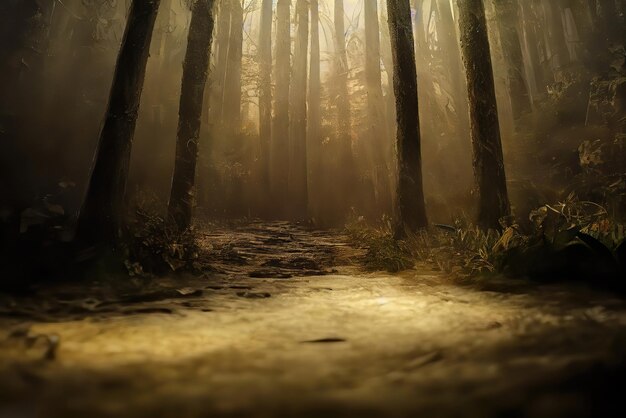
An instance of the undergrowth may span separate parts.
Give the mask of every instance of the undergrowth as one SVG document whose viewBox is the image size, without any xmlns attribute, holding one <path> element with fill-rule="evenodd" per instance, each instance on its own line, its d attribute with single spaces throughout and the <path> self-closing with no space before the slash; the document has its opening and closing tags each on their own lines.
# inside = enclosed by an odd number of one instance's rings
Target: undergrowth
<svg viewBox="0 0 626 418">
<path fill-rule="evenodd" d="M 427 262 L 442 271 L 463 278 L 476 278 L 498 274 L 515 277 L 527 277 L 543 281 L 566 280 L 583 280 L 621 291 L 626 288 L 623 278 L 626 268 L 626 226 L 612 219 L 603 207 L 595 203 L 576 199 L 575 194 L 570 194 L 565 201 L 554 204 L 547 204 L 532 211 L 528 217 L 530 226 L 522 226 L 509 220 L 503 223 L 502 231 L 482 230 L 465 219 L 458 219 L 451 225 L 436 225 L 408 236 L 405 240 L 395 241 L 392 236 L 390 222 L 384 222 L 382 226 L 374 227 L 367 224 L 364 219 L 356 216 L 349 221 L 346 231 L 354 243 L 368 250 L 364 262 L 368 269 L 395 272 L 413 267 L 416 262 Z"/>
<path fill-rule="evenodd" d="M 200 249 L 197 240 L 196 233 L 193 228 L 181 231 L 160 214 L 163 210 L 156 199 L 147 195 L 139 195 L 134 204 L 134 211 L 128 224 L 127 238 L 125 246 L 126 255 L 125 266 L 131 276 L 140 276 L 153 274 L 159 275 L 186 270 L 198 270 Z"/>
</svg>

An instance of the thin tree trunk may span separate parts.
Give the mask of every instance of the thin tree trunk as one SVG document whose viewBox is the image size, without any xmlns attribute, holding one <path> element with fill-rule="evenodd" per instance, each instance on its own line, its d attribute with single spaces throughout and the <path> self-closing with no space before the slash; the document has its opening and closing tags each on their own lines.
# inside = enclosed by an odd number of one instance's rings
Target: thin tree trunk
<svg viewBox="0 0 626 418">
<path fill-rule="evenodd" d="M 198 144 L 200 132 L 205 88 L 208 75 L 212 35 L 214 22 L 213 17 L 213 0 L 197 0 L 193 8 L 189 31 L 187 48 L 183 66 L 183 70 L 175 164 L 169 204 L 169 217 L 181 231 L 187 229 L 191 226 L 195 189 L 195 182 L 198 153 Z"/>
<path fill-rule="evenodd" d="M 421 146 L 417 85 L 417 75 L 414 51 L 414 41 L 409 0 L 387 0 L 388 10 L 388 18 L 394 69 L 394 88 L 396 97 L 397 117 L 397 134 L 396 143 L 399 174 L 395 212 L 395 222 L 394 233 L 397 238 L 403 237 L 407 231 L 414 232 L 427 226 L 427 220 L 424 197 L 422 173 Z"/>
<path fill-rule="evenodd" d="M 319 27 L 320 23 L 319 0 L 311 0 L 311 31 L 310 29 L 311 43 L 309 82 L 307 128 L 307 150 L 309 170 L 311 177 L 308 184 L 312 184 L 311 180 L 319 178 L 320 173 L 321 155 L 321 68 L 320 41 Z"/>
<path fill-rule="evenodd" d="M 380 41 L 380 31 L 378 17 L 378 7 L 376 1 L 364 2 L 365 38 L 366 45 L 365 70 L 368 120 L 370 128 L 372 144 L 375 154 L 374 158 L 376 178 L 375 187 L 375 192 L 379 207 L 386 211 L 391 202 L 391 187 L 389 173 L 386 158 L 387 134 L 386 125 L 384 115 L 384 104 L 382 88 Z"/>
<path fill-rule="evenodd" d="M 258 52 L 259 74 L 259 132 L 261 153 L 260 160 L 261 169 L 260 180 L 262 189 L 264 193 L 269 193 L 270 148 L 272 115 L 271 69 L 272 63 L 272 53 L 271 49 L 272 43 L 272 0 L 263 0 L 261 10 Z"/>
<path fill-rule="evenodd" d="M 391 138 L 395 137 L 395 122 L 396 118 L 395 95 L 393 89 L 393 62 L 391 50 L 391 45 L 388 21 L 387 7 L 386 0 L 380 0 L 380 8 L 381 10 L 379 24 L 381 40 L 381 57 L 386 74 L 386 78 L 388 89 L 385 99 L 386 127 L 387 137 Z M 394 167 L 395 163 L 395 153 L 393 143 L 387 147 L 386 154 L 386 160 L 389 167 Z M 395 175 L 397 170 L 391 169 L 392 179 L 392 183 L 396 183 Z M 392 199 L 395 197 L 392 194 Z"/>
<path fill-rule="evenodd" d="M 243 38 L 243 8 L 241 0 L 231 0 L 231 15 L 230 36 L 227 61 L 227 70 L 225 74 L 223 119 L 226 124 L 232 131 L 237 132 L 241 126 L 241 73 Z"/>
<path fill-rule="evenodd" d="M 337 84 L 337 117 L 338 135 L 342 152 L 342 165 L 349 170 L 352 166 L 351 131 L 351 114 L 348 84 L 348 75 L 349 71 L 346 46 L 344 15 L 344 4 L 343 0 L 335 0 L 334 7 L 334 15 L 335 37 Z"/>
<path fill-rule="evenodd" d="M 296 0 L 296 33 L 292 79 L 292 84 L 290 106 L 291 111 L 290 120 L 290 157 L 289 184 L 290 196 L 292 200 L 292 216 L 299 218 L 306 217 L 308 204 L 307 163 L 306 137 L 307 133 L 307 74 L 308 54 L 309 10 L 308 0 Z"/>
<path fill-rule="evenodd" d="M 493 73 L 483 0 L 457 0 L 461 38 L 461 48 L 467 76 L 467 82 L 470 112 L 471 136 L 473 147 L 474 171 L 477 185 L 478 201 L 478 225 L 483 228 L 500 228 L 499 219 L 510 214 L 510 206 L 508 197 L 496 101 Z"/>
<path fill-rule="evenodd" d="M 286 192 L 288 187 L 287 174 L 289 166 L 289 105 L 291 46 L 290 23 L 290 0 L 278 0 L 277 10 L 276 49 L 275 96 L 275 112 L 272 131 L 271 158 L 272 178 L 272 191 L 278 207 L 283 208 L 286 203 Z"/>
<path fill-rule="evenodd" d="M 519 128 L 519 120 L 522 116 L 531 112 L 531 104 L 527 86 L 523 75 L 524 65 L 520 39 L 517 28 L 519 17 L 519 13 L 517 0 L 494 0 L 494 3 L 504 58 L 507 68 L 507 85 L 512 107 L 513 118 L 516 128 Z"/>
<path fill-rule="evenodd" d="M 211 104 L 209 112 L 212 123 L 221 125 L 223 121 L 222 118 L 224 103 L 223 104 L 224 96 L 225 82 L 227 67 L 230 31 L 231 23 L 231 0 L 220 0 L 219 4 L 217 25 L 216 44 L 217 50 L 215 56 L 215 69 L 211 76 Z"/>
<path fill-rule="evenodd" d="M 134 0 L 131 7 L 125 33 L 117 63 L 104 124 L 100 136 L 95 161 L 83 207 L 79 217 L 77 234 L 79 239 L 89 242 L 98 242 L 115 243 L 119 237 L 123 226 L 125 193 L 127 181 L 133 136 L 136 124 L 151 40 L 160 0 Z"/>
</svg>

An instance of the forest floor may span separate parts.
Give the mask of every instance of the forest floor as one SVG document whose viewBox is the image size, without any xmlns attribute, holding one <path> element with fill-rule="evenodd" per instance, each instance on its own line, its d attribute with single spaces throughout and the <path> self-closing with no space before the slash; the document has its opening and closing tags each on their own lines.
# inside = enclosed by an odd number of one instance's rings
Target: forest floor
<svg viewBox="0 0 626 418">
<path fill-rule="evenodd" d="M 361 267 L 364 252 L 350 245 L 347 237 L 339 231 L 313 231 L 290 223 L 249 223 L 202 228 L 202 247 L 210 261 L 205 273 L 149 280 L 138 278 L 42 287 L 30 295 L 14 296 L 0 295 L 0 417 L 388 417 L 570 417 L 609 416 L 613 406 L 621 406 L 626 380 L 626 302 L 612 295 L 565 285 L 539 286 L 530 282 L 495 279 L 481 285 L 463 285 L 425 265 L 400 274 L 364 271 Z"/>
</svg>

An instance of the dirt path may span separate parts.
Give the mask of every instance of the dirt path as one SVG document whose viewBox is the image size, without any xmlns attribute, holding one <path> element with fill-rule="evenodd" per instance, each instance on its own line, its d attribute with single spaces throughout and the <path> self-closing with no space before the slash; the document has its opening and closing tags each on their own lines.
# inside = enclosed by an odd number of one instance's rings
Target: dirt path
<svg viewBox="0 0 626 418">
<path fill-rule="evenodd" d="M 195 417 L 432 417 L 474 416 L 557 417 L 608 416 L 610 402 L 619 402 L 625 385 L 626 303 L 609 295 L 556 286 L 537 287 L 524 283 L 495 282 L 489 290 L 455 286 L 450 280 L 425 267 L 398 275 L 364 272 L 354 266 L 362 253 L 348 245 L 345 237 L 335 232 L 315 232 L 284 223 L 253 223 L 206 231 L 202 245 L 210 252 L 213 270 L 200 276 L 170 278 L 149 283 L 135 278 L 122 284 L 91 284 L 89 299 L 81 295 L 81 287 L 46 288 L 35 295 L 18 298 L 0 297 L 0 417 L 84 417 L 88 416 Z"/>
</svg>

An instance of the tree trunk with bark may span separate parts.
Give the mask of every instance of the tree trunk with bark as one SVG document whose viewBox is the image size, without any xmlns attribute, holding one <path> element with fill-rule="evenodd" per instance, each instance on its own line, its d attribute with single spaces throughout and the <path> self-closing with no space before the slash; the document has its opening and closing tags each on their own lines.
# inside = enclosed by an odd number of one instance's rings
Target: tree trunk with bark
<svg viewBox="0 0 626 418">
<path fill-rule="evenodd" d="M 510 207 L 507 190 L 493 74 L 484 5 L 482 0 L 457 0 L 461 38 L 461 48 L 466 71 L 470 113 L 471 136 L 473 148 L 474 171 L 476 180 L 478 199 L 478 223 L 480 227 L 498 229 L 500 219 L 510 214 Z"/>
<path fill-rule="evenodd" d="M 289 187 L 291 200 L 292 218 L 301 219 L 307 216 L 308 201 L 307 158 L 306 138 L 307 134 L 307 74 L 308 54 L 309 8 L 308 0 L 296 0 L 296 34 L 292 73 L 292 82 L 290 106 L 291 111 L 290 120 L 290 154 Z"/>
<path fill-rule="evenodd" d="M 399 177 L 396 201 L 394 234 L 397 238 L 401 238 L 409 231 L 414 232 L 428 225 L 425 206 L 422 174 L 421 143 L 418 102 L 417 75 L 414 51 L 414 41 L 409 0 L 387 0 L 387 6 L 390 37 L 394 68 L 394 87 L 396 99 L 397 117 L 397 135 L 396 142 Z"/>
<path fill-rule="evenodd" d="M 287 172 L 289 168 L 289 105 L 291 48 L 290 21 L 290 0 L 278 0 L 277 4 L 276 43 L 275 102 L 275 111 L 272 132 L 271 157 L 272 194 L 274 195 L 277 206 L 283 209 L 286 204 L 286 193 L 288 186 Z"/>
<path fill-rule="evenodd" d="M 272 53 L 271 49 L 272 43 L 272 23 L 273 13 L 272 0 L 263 0 L 261 7 L 260 26 L 258 50 L 259 78 L 259 124 L 261 177 L 260 181 L 264 192 L 269 193 L 270 148 L 271 136 L 272 110 L 272 90 L 271 81 Z"/>
<path fill-rule="evenodd" d="M 195 189 L 196 168 L 198 156 L 198 143 L 200 134 L 205 88 L 208 76 L 212 36 L 214 22 L 213 17 L 213 0 L 196 0 L 192 10 L 186 54 L 184 60 L 179 112 L 178 130 L 174 171 L 168 211 L 170 218 L 179 230 L 186 230 L 191 226 Z"/>
<path fill-rule="evenodd" d="M 125 212 L 125 195 L 132 143 L 144 81 L 152 34 L 159 6 L 160 0 L 134 0 L 131 6 L 125 32 L 117 62 L 104 124 L 100 134 L 95 160 L 84 204 L 79 217 L 77 233 L 78 238 L 86 242 L 99 242 L 113 244 L 118 240 L 122 231 Z"/>
<path fill-rule="evenodd" d="M 516 128 L 520 128 L 520 118 L 526 114 L 531 113 L 531 104 L 530 97 L 524 75 L 524 63 L 520 37 L 518 33 L 519 10 L 517 0 L 494 0 L 496 16 L 504 58 L 507 69 L 507 86 L 511 103 L 514 122 Z"/>
</svg>

